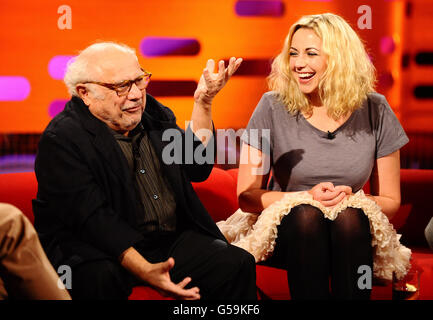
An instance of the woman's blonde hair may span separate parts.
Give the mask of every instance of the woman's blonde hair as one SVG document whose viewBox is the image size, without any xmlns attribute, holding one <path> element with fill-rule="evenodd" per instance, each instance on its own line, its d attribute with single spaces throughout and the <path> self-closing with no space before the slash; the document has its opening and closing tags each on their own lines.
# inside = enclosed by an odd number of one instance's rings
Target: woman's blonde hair
<svg viewBox="0 0 433 320">
<path fill-rule="evenodd" d="M 356 33 L 345 20 L 334 14 L 327 13 L 323 14 L 304 16 L 291 27 L 286 37 L 282 51 L 274 60 L 272 64 L 272 70 L 268 78 L 270 90 L 276 91 L 279 97 L 285 104 L 289 112 L 293 114 L 300 112 L 311 115 L 313 109 L 308 97 L 300 91 L 297 81 L 293 76 L 289 66 L 290 57 L 289 53 L 294 33 L 301 28 L 310 28 L 322 39 L 322 50 L 327 57 L 327 68 L 319 82 L 319 95 L 323 104 L 328 107 L 328 115 L 336 120 L 342 116 L 360 107 L 366 98 L 368 93 L 373 92 L 375 83 L 375 69 L 369 58 L 362 42 Z"/>
</svg>

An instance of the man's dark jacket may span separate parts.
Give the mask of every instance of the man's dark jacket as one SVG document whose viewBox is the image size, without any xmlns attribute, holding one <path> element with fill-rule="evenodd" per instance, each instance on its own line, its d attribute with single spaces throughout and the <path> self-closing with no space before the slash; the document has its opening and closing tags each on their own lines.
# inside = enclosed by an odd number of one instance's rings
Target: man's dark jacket
<svg viewBox="0 0 433 320">
<path fill-rule="evenodd" d="M 64 110 L 51 121 L 42 135 L 39 146 L 35 164 L 35 171 L 38 182 L 37 199 L 32 200 L 35 219 L 35 225 L 43 245 L 52 264 L 56 267 L 61 264 L 75 265 L 86 261 L 109 258 L 118 259 L 122 252 L 140 241 L 151 241 L 146 234 L 139 233 L 135 227 L 136 215 L 139 214 L 137 198 L 132 175 L 121 149 L 106 124 L 94 117 L 80 98 L 73 97 L 66 105 Z M 173 112 L 158 102 L 151 95 L 147 95 L 146 107 L 142 117 L 142 124 L 147 131 L 152 144 L 160 158 L 162 169 L 176 197 L 178 227 L 193 229 L 220 239 L 225 239 L 200 201 L 190 183 L 206 180 L 212 170 L 213 164 L 174 164 L 166 165 L 161 158 L 163 148 L 173 141 L 162 141 L 162 135 L 165 129 L 180 129 L 182 139 L 177 139 L 177 143 L 185 143 L 185 137 L 193 136 L 192 132 L 185 133 L 177 126 Z M 194 139 L 194 149 L 202 144 L 198 139 Z M 215 146 L 213 139 L 207 147 Z"/>
</svg>

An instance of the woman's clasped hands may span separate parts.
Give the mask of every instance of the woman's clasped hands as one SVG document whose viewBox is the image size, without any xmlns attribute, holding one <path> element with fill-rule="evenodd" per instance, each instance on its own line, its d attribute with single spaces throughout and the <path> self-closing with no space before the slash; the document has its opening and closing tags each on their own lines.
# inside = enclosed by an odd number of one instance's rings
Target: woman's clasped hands
<svg viewBox="0 0 433 320">
<path fill-rule="evenodd" d="M 330 182 L 323 182 L 316 185 L 307 192 L 312 195 L 313 199 L 318 201 L 322 204 L 327 207 L 331 207 L 336 205 L 346 197 L 352 194 L 352 187 L 343 185 L 335 186 Z"/>
</svg>

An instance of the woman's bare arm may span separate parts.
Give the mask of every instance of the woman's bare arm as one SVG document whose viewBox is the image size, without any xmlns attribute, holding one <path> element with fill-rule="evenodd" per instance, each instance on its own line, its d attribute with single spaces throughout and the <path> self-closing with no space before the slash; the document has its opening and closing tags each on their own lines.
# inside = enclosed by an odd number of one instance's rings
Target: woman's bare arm
<svg viewBox="0 0 433 320">
<path fill-rule="evenodd" d="M 377 160 L 370 179 L 371 197 L 381 208 L 385 215 L 390 219 L 392 218 L 399 209 L 401 200 L 400 187 L 400 161 L 399 150 Z"/>
</svg>

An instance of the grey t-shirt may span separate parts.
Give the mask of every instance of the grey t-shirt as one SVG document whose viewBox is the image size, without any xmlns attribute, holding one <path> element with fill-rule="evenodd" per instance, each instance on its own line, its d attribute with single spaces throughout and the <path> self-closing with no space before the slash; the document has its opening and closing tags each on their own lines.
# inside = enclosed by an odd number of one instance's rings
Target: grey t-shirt
<svg viewBox="0 0 433 320">
<path fill-rule="evenodd" d="M 241 139 L 246 143 L 266 153 L 270 153 L 270 159 L 273 177 L 268 187 L 269 190 L 284 191 L 300 191 L 309 190 L 318 183 L 330 181 L 335 185 L 347 185 L 352 187 L 353 192 L 360 190 L 368 180 L 371 174 L 375 159 L 383 157 L 399 149 L 406 144 L 409 140 L 402 127 L 383 95 L 375 93 L 369 94 L 362 107 L 354 111 L 347 121 L 329 136 L 328 132 L 321 131 L 312 125 L 299 113 L 295 115 L 290 114 L 283 103 L 279 100 L 274 92 L 267 92 L 262 97 L 255 110 Z M 267 135 L 264 129 L 269 129 Z"/>
</svg>

